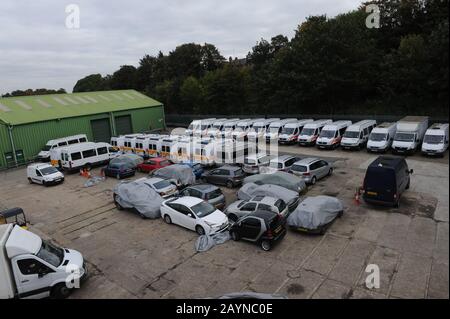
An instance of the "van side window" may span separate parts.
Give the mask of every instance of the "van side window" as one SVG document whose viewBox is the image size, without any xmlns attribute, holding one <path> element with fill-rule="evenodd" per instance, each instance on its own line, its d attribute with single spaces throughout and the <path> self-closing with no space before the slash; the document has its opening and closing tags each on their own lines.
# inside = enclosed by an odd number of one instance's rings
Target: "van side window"
<svg viewBox="0 0 450 319">
<path fill-rule="evenodd" d="M 108 153 L 108 151 L 107 147 L 102 147 L 97 149 L 97 154 L 99 155 L 103 155 Z"/>
<path fill-rule="evenodd" d="M 42 176 L 41 172 L 40 171 L 36 169 L 36 175 L 38 176 Z"/>
<path fill-rule="evenodd" d="M 60 142 L 59 144 L 58 142 L 58 147 L 65 146 L 67 145 L 67 142 Z"/>
<path fill-rule="evenodd" d="M 364 130 L 364 136 L 368 135 L 369 134 L 369 130 L 370 129 L 366 128 Z"/>
<path fill-rule="evenodd" d="M 79 143 L 78 140 L 71 140 L 67 142 L 69 143 L 67 144 L 71 145 Z"/>
<path fill-rule="evenodd" d="M 38 274 L 41 272 L 52 272 L 52 270 L 45 265 L 38 261 L 34 259 L 23 259 L 17 261 L 17 264 L 20 270 L 23 275 L 31 275 Z"/>
<path fill-rule="evenodd" d="M 83 156 L 83 158 L 87 158 L 96 156 L 97 154 L 96 155 L 96 150 L 94 149 L 89 149 L 91 150 L 87 150 L 82 152 Z"/>
<path fill-rule="evenodd" d="M 83 137 L 84 138 L 80 138 L 79 141 L 81 143 L 87 142 L 87 139 Z"/>
<path fill-rule="evenodd" d="M 71 158 L 74 162 L 75 160 L 79 160 L 83 157 L 81 157 L 81 153 L 79 152 L 75 152 L 77 153 L 73 153 L 71 154 Z"/>
</svg>

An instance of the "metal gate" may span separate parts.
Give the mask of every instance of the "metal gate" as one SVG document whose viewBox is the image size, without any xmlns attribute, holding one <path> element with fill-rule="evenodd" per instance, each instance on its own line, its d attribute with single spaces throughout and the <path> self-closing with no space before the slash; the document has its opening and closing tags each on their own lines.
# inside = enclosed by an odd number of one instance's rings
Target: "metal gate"
<svg viewBox="0 0 450 319">
<path fill-rule="evenodd" d="M 123 116 L 115 117 L 115 122 L 116 134 L 119 135 L 123 135 L 130 134 L 134 131 L 132 131 L 132 126 L 131 117 L 130 115 L 127 115 Z"/>
<path fill-rule="evenodd" d="M 94 141 L 97 142 L 110 142 L 111 136 L 110 122 L 108 118 L 104 119 L 94 120 L 91 121 L 91 125 L 93 136 Z"/>
</svg>

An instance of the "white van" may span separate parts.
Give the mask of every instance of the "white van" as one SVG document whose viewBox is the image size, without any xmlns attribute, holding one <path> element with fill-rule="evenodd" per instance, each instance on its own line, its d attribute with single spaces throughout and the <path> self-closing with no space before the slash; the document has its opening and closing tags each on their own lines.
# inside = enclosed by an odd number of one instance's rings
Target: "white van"
<svg viewBox="0 0 450 319">
<path fill-rule="evenodd" d="M 201 137 L 205 135 L 210 128 L 212 128 L 212 126 L 216 120 L 215 118 L 210 118 L 208 119 L 204 119 L 200 121 L 200 125 L 197 126 L 193 131 L 193 135 L 197 137 Z"/>
<path fill-rule="evenodd" d="M 339 147 L 342 138 L 346 130 L 352 123 L 351 121 L 347 121 L 343 120 L 344 121 L 337 121 L 327 125 L 323 128 L 316 143 L 316 146 L 321 149 L 332 149 Z"/>
<path fill-rule="evenodd" d="M 124 146 L 125 136 L 121 135 L 122 136 L 115 137 L 111 137 L 110 143 L 112 147 L 116 152 L 123 151 Z"/>
<path fill-rule="evenodd" d="M 298 143 L 302 146 L 315 145 L 318 138 L 324 126 L 325 126 L 332 123 L 332 119 L 323 119 L 321 120 L 317 120 L 313 122 L 305 124 L 298 138 Z"/>
<path fill-rule="evenodd" d="M 62 138 L 58 139 L 50 140 L 46 143 L 45 147 L 39 153 L 37 157 L 39 161 L 40 160 L 46 162 L 50 161 L 50 153 L 51 149 L 59 147 L 81 143 L 87 142 L 88 140 L 86 135 L 84 134 L 78 134 L 80 135 L 76 135 Z"/>
<path fill-rule="evenodd" d="M 183 137 L 175 136 L 170 136 L 166 138 L 163 138 L 161 141 L 161 147 L 160 156 L 165 158 L 170 159 L 173 146 Z"/>
<path fill-rule="evenodd" d="M 290 123 L 287 124 L 283 127 L 278 140 L 279 144 L 292 144 L 297 143 L 298 138 L 303 128 L 306 124 L 314 122 L 314 120 L 312 119 L 304 119 L 296 122 Z"/>
<path fill-rule="evenodd" d="M 157 134 L 151 134 L 147 135 L 142 135 L 135 138 L 134 145 L 134 153 L 145 158 L 147 158 L 150 156 L 148 152 L 149 149 L 150 139 L 154 138 L 155 139 L 159 139 L 159 135 Z"/>
<path fill-rule="evenodd" d="M 194 131 L 198 130 L 198 128 L 201 124 L 201 120 L 193 120 L 188 127 L 185 132 L 185 135 L 190 136 L 192 136 L 194 132 Z"/>
<path fill-rule="evenodd" d="M 341 147 L 346 150 L 355 149 L 360 149 L 366 145 L 370 134 L 377 124 L 375 120 L 365 120 L 355 123 L 348 127 L 341 141 Z"/>
<path fill-rule="evenodd" d="M 192 157 L 193 151 L 193 141 L 197 139 L 198 138 L 186 137 L 182 137 L 178 140 L 171 146 L 170 159 L 173 163 L 177 163 L 190 162 Z"/>
<path fill-rule="evenodd" d="M 269 125 L 268 131 L 264 134 L 264 137 L 267 143 L 274 141 L 278 142 L 279 135 L 286 124 L 293 123 L 295 123 L 299 120 L 294 118 L 288 118 L 290 119 L 285 119 L 273 122 Z"/>
<path fill-rule="evenodd" d="M 128 135 L 125 135 L 124 140 L 124 142 L 123 153 L 127 153 L 130 154 L 135 153 L 136 143 L 137 138 L 139 137 L 143 137 L 146 135 L 140 134 L 132 134 Z"/>
<path fill-rule="evenodd" d="M 231 120 L 226 122 L 223 127 L 223 129 L 222 131 L 218 133 L 217 137 L 223 139 L 231 138 L 232 136 L 233 131 L 236 129 L 237 125 L 240 121 L 239 119 L 234 119 L 236 120 Z"/>
<path fill-rule="evenodd" d="M 233 139 L 225 139 L 220 141 L 216 141 L 215 150 L 216 154 L 215 159 L 216 164 L 245 164 L 245 158 L 248 154 L 248 144 L 242 141 L 237 141 Z"/>
<path fill-rule="evenodd" d="M 252 127 L 247 135 L 248 140 L 255 141 L 259 140 L 263 138 L 265 133 L 267 132 L 270 125 L 272 123 L 280 120 L 280 118 L 269 118 L 271 119 L 266 119 L 253 123 Z"/>
<path fill-rule="evenodd" d="M 116 155 L 112 148 L 110 144 L 101 142 L 97 143 L 91 142 L 76 145 L 68 146 L 62 150 L 61 157 L 61 164 L 62 168 L 69 171 L 84 168 L 90 168 L 93 166 L 104 164 L 108 162 L 112 158 Z"/>
<path fill-rule="evenodd" d="M 212 126 L 207 130 L 206 135 L 208 137 L 209 137 L 213 138 L 217 136 L 219 132 L 221 132 L 225 123 L 230 120 L 226 119 L 217 119 L 219 120 L 215 120 Z"/>
<path fill-rule="evenodd" d="M 30 184 L 33 183 L 41 184 L 45 186 L 54 184 L 58 184 L 64 182 L 64 175 L 54 167 L 52 165 L 45 163 L 37 163 L 27 166 L 27 177 Z"/>
<path fill-rule="evenodd" d="M 209 138 L 203 139 L 193 140 L 193 151 L 192 160 L 194 163 L 198 163 L 207 166 L 215 166 L 216 146 L 219 143 L 214 140 Z"/>
<path fill-rule="evenodd" d="M 383 153 L 389 150 L 393 142 L 394 137 L 396 133 L 397 128 L 397 124 L 393 123 L 385 122 L 374 128 L 371 133 L 367 145 L 367 152 L 379 152 Z"/>
<path fill-rule="evenodd" d="M 425 116 L 408 116 L 397 122 L 397 129 L 392 146 L 392 150 L 394 154 L 410 154 L 414 153 L 419 149 L 420 149 L 426 132 L 428 128 L 429 117 Z"/>
<path fill-rule="evenodd" d="M 253 123 L 263 120 L 264 119 L 252 119 L 248 120 L 241 120 L 237 125 L 235 129 L 232 133 L 232 138 L 239 140 L 245 140 L 247 139 L 247 135 L 252 127 Z"/>
<path fill-rule="evenodd" d="M 422 153 L 425 155 L 429 155 L 433 156 L 435 155 L 439 156 L 443 156 L 448 148 L 449 144 L 449 124 L 436 123 L 431 126 L 426 132 L 422 146 Z"/>
</svg>

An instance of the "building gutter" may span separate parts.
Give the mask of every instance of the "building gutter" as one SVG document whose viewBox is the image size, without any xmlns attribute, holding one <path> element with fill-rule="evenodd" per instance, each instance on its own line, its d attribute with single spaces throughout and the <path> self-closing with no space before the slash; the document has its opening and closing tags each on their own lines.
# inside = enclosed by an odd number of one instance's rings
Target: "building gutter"
<svg viewBox="0 0 450 319">
<path fill-rule="evenodd" d="M 13 136 L 13 132 L 12 132 L 14 127 L 12 125 L 8 125 L 8 133 L 11 146 L 14 160 L 16 168 L 18 165 L 16 154 L 16 151 Z"/>
</svg>

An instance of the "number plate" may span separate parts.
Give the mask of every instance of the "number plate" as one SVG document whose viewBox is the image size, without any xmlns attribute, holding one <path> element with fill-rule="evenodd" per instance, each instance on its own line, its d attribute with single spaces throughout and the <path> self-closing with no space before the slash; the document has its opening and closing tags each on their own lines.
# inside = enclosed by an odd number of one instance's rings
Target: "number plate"
<svg viewBox="0 0 450 319">
<path fill-rule="evenodd" d="M 375 192 L 367 192 L 367 195 L 376 196 L 379 194 Z"/>
</svg>

